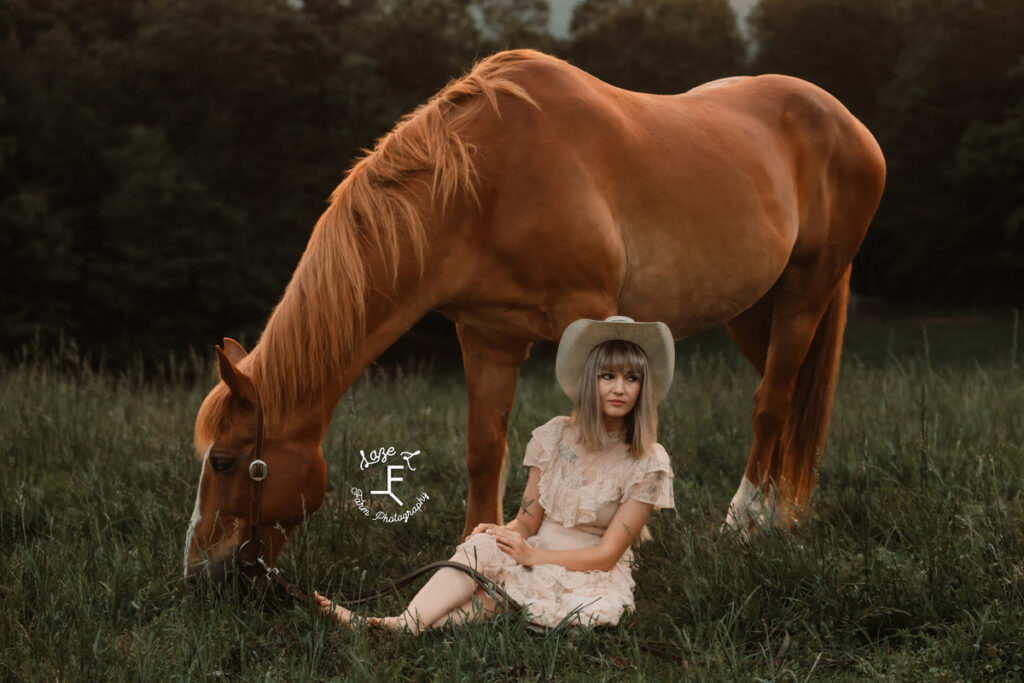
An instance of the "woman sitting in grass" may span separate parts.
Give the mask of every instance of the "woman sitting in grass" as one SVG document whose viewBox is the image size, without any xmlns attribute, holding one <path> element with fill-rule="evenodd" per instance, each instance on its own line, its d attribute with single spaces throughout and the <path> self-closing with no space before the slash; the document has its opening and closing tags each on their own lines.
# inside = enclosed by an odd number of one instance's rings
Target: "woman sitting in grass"
<svg viewBox="0 0 1024 683">
<path fill-rule="evenodd" d="M 667 452 L 656 442 L 657 402 L 664 397 L 673 377 L 674 340 L 664 323 L 639 323 L 618 315 L 603 321 L 577 320 L 568 327 L 560 340 L 555 371 L 561 387 L 575 403 L 572 417 L 557 417 L 534 431 L 523 462 L 531 469 L 518 516 L 507 525 L 480 524 L 450 559 L 470 566 L 504 588 L 510 598 L 525 606 L 533 622 L 552 627 L 564 622 L 590 626 L 617 623 L 625 611 L 634 609 L 631 545 L 645 527 L 651 509 L 673 507 L 672 472 Z M 438 570 L 399 616 L 369 619 L 369 624 L 416 633 L 451 622 L 460 623 L 493 614 L 498 606 L 470 576 L 452 567 Z M 344 624 L 352 624 L 354 614 L 317 593 L 321 610 Z"/>
</svg>

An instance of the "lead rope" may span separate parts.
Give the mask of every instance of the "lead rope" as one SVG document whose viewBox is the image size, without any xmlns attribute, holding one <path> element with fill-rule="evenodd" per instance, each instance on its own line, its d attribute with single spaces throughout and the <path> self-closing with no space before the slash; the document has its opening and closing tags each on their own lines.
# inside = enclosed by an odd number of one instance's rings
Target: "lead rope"
<svg viewBox="0 0 1024 683">
<path fill-rule="evenodd" d="M 412 582 L 424 574 L 445 567 L 453 568 L 466 574 L 495 601 L 513 612 L 521 612 L 522 606 L 510 597 L 502 587 L 466 564 L 445 560 L 431 563 L 417 569 L 391 582 L 386 586 L 366 595 L 351 599 L 334 600 L 338 603 L 351 606 L 365 603 L 393 593 Z M 261 567 L 264 579 L 281 587 L 294 600 L 313 606 L 310 596 L 299 586 L 286 580 L 278 569 L 269 565 L 259 551 L 258 529 L 259 523 L 259 503 L 262 484 L 269 474 L 269 467 L 261 458 L 250 464 L 250 475 L 253 486 L 252 516 L 250 520 L 251 541 L 257 554 L 254 561 L 242 560 L 245 567 Z M 682 659 L 667 652 L 668 644 L 656 641 L 629 641 L 615 634 L 607 635 L 626 647 L 634 644 L 642 650 L 664 658 Z M 533 622 L 527 622 L 526 629 L 534 633 L 546 633 L 548 629 Z M 780 659 L 788 645 L 788 640 L 775 659 Z M 258 438 L 257 444 L 262 447 L 262 438 Z M 256 452 L 261 455 L 262 448 L 258 447 Z M 262 428 L 262 418 L 258 423 Z"/>
<path fill-rule="evenodd" d="M 388 595 L 407 585 L 426 573 L 442 568 L 448 567 L 461 571 L 471 577 L 478 586 L 484 590 L 497 602 L 513 612 L 522 611 L 522 606 L 508 595 L 502 587 L 467 565 L 460 563 L 446 560 L 431 563 L 417 569 L 391 582 L 386 586 L 366 595 L 351 599 L 334 600 L 334 602 L 348 606 L 359 605 Z M 264 578 L 282 588 L 295 600 L 311 605 L 312 601 L 309 595 L 298 586 L 284 579 L 279 570 L 268 565 L 261 555 L 256 561 L 264 571 Z M 669 643 L 646 640 L 628 640 L 616 634 L 608 633 L 607 636 L 625 646 L 633 645 L 646 652 L 664 658 L 685 661 L 679 656 L 668 653 Z M 525 627 L 531 632 L 542 634 L 548 632 L 547 628 L 529 621 Z M 789 635 L 785 632 L 785 639 L 775 658 L 777 664 L 789 647 Z"/>
<path fill-rule="evenodd" d="M 351 606 L 368 602 L 388 595 L 407 585 L 427 572 L 446 567 L 454 568 L 467 574 L 497 602 L 513 612 L 520 612 L 523 608 L 505 592 L 503 588 L 467 565 L 447 560 L 434 562 L 419 568 L 401 577 L 375 592 L 352 599 L 333 600 L 335 603 Z M 279 570 L 266 564 L 261 556 L 257 561 L 265 571 L 265 578 L 281 587 L 294 599 L 309 604 L 313 603 L 309 595 L 298 586 L 284 579 Z M 683 660 L 677 655 L 672 655 L 667 650 L 669 643 L 646 640 L 628 640 L 616 634 L 608 633 L 607 636 L 625 646 L 636 645 L 639 649 L 663 658 Z M 545 634 L 549 629 L 533 622 L 528 622 L 526 628 L 532 633 Z M 776 664 L 788 649 L 789 637 L 787 632 L 786 639 L 775 658 Z"/>
<path fill-rule="evenodd" d="M 449 567 L 466 573 L 483 590 L 513 611 L 522 610 L 521 605 L 507 595 L 503 588 L 467 565 L 451 561 L 437 561 L 419 568 L 391 582 L 387 586 L 357 598 L 338 600 L 334 602 L 345 605 L 359 605 L 386 596 L 407 585 L 426 573 L 440 568 Z M 285 589 L 288 594 L 299 601 L 311 602 L 309 595 L 298 586 L 285 580 L 277 568 L 269 566 L 260 555 L 257 561 L 264 571 L 264 578 L 275 583 Z"/>
<path fill-rule="evenodd" d="M 508 595 L 502 587 L 467 565 L 447 560 L 434 562 L 419 568 L 391 582 L 386 586 L 366 595 L 351 599 L 334 600 L 334 602 L 348 606 L 359 605 L 388 595 L 407 585 L 426 573 L 445 567 L 456 569 L 466 574 L 495 601 L 513 612 L 521 611 L 522 606 Z M 264 571 L 264 577 L 268 582 L 272 581 L 284 589 L 289 596 L 298 601 L 311 604 L 310 596 L 298 586 L 284 579 L 279 570 L 268 565 L 261 556 L 256 560 Z M 530 623 L 528 629 L 543 631 L 543 627 Z"/>
</svg>

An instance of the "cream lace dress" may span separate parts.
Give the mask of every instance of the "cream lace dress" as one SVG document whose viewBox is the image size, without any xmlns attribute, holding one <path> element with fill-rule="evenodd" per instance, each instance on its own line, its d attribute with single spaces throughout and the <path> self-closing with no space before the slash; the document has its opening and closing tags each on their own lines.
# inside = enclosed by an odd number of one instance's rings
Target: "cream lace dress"
<svg viewBox="0 0 1024 683">
<path fill-rule="evenodd" d="M 524 457 L 524 466 L 540 468 L 539 502 L 546 513 L 537 534 L 525 541 L 533 547 L 553 549 L 575 549 L 597 546 L 621 502 L 631 498 L 654 505 L 656 509 L 673 507 L 672 473 L 668 455 L 660 443 L 640 459 L 630 456 L 624 443 L 618 442 L 599 450 L 589 450 L 577 442 L 575 429 L 565 417 L 557 417 L 535 430 Z M 456 557 L 504 587 L 510 597 L 528 609 L 532 622 L 551 627 L 565 622 L 588 626 L 617 623 L 624 612 L 633 609 L 632 549 L 628 549 L 612 570 L 570 571 L 559 565 L 547 564 L 524 567 L 499 548 L 491 534 L 477 534 L 458 547 Z"/>
</svg>

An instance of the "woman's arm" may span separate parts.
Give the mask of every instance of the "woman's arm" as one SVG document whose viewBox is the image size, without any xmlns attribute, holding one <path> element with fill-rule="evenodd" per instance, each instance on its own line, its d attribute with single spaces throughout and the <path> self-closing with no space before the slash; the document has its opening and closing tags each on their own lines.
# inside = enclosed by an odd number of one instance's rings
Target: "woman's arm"
<svg viewBox="0 0 1024 683">
<path fill-rule="evenodd" d="M 517 532 L 525 538 L 536 535 L 544 516 L 544 511 L 539 502 L 539 484 L 541 473 L 540 469 L 536 467 L 531 467 L 524 493 L 517 515 L 512 521 L 502 526 L 491 524 L 482 524 L 475 527 L 470 536 L 493 529 L 505 529 Z"/>
<path fill-rule="evenodd" d="M 633 540 L 645 525 L 653 505 L 630 498 L 620 505 L 598 545 L 594 547 L 572 550 L 557 550 L 534 548 L 526 544 L 524 538 L 516 529 L 496 527 L 486 532 L 494 535 L 500 548 L 512 556 L 520 565 L 529 566 L 540 564 L 556 564 L 573 571 L 584 571 L 591 570 L 610 571 L 623 555 Z"/>
</svg>

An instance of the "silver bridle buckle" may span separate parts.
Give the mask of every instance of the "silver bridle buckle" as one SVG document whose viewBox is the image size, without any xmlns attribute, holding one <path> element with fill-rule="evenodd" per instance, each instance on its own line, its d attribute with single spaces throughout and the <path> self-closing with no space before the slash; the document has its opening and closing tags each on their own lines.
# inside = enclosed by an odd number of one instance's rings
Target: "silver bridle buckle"
<svg viewBox="0 0 1024 683">
<path fill-rule="evenodd" d="M 268 580 L 272 579 L 272 576 L 279 573 L 279 571 L 277 568 L 269 566 L 265 561 L 262 555 L 257 558 L 258 564 L 262 567 L 265 573 Z"/>
<path fill-rule="evenodd" d="M 256 459 L 249 464 L 249 476 L 253 481 L 260 482 L 267 478 L 269 470 L 267 463 L 261 459 Z"/>
</svg>

